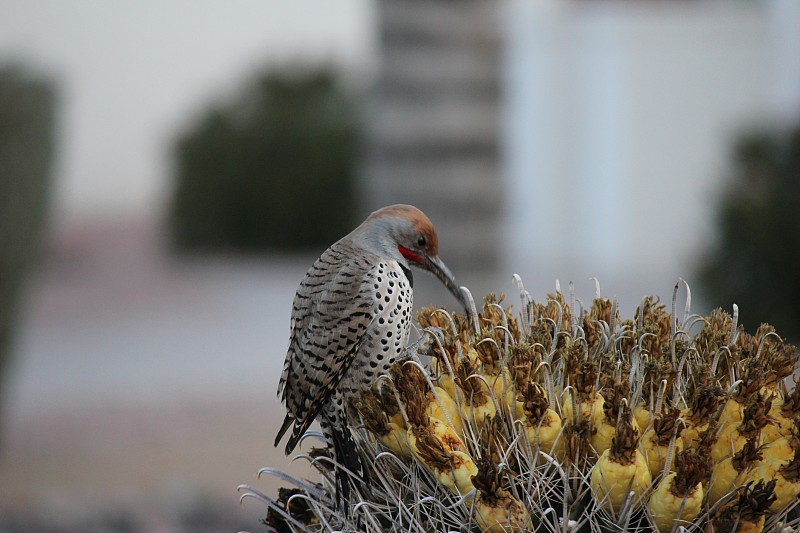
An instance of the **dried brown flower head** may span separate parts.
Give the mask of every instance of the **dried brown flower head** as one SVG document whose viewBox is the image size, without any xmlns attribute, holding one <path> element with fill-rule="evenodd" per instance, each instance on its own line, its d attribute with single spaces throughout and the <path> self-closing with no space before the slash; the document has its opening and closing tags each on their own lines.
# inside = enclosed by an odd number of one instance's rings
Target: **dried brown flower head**
<svg viewBox="0 0 800 533">
<path fill-rule="evenodd" d="M 770 422 L 769 412 L 772 404 L 772 394 L 763 395 L 757 392 L 749 398 L 748 402 L 745 407 L 742 420 L 738 430 L 741 435 L 748 438 L 752 436 L 757 436 L 761 430 Z"/>
<path fill-rule="evenodd" d="M 656 442 L 661 446 L 668 446 L 675 432 L 676 425 L 681 423 L 677 421 L 681 411 L 675 407 L 669 407 L 664 410 L 653 418 L 653 427 L 656 437 Z"/>
<path fill-rule="evenodd" d="M 629 408 L 624 407 L 620 413 L 615 432 L 610 449 L 609 456 L 616 462 L 622 464 L 631 464 L 634 460 L 634 455 L 636 451 L 638 443 L 638 436 L 632 424 L 632 414 Z"/>
<path fill-rule="evenodd" d="M 763 460 L 763 446 L 758 446 L 758 436 L 749 437 L 742 449 L 732 455 L 731 464 L 737 472 L 742 472 L 750 466 L 759 461 Z"/>
<path fill-rule="evenodd" d="M 442 441 L 433 434 L 429 426 L 412 426 L 411 430 L 416 440 L 416 444 L 417 452 L 425 464 L 441 472 L 447 472 L 452 471 L 455 466 L 455 462 L 453 456 L 447 452 Z"/>
<path fill-rule="evenodd" d="M 687 494 L 699 484 L 710 478 L 712 465 L 711 460 L 708 454 L 703 454 L 687 449 L 677 454 L 675 458 L 675 470 L 677 474 L 672 483 L 670 489 L 675 495 L 681 497 Z"/>
<path fill-rule="evenodd" d="M 529 382 L 527 387 L 524 390 L 524 412 L 529 423 L 533 425 L 539 424 L 549 407 L 549 403 L 544 390 L 537 382 Z"/>
<path fill-rule="evenodd" d="M 360 398 L 353 403 L 354 407 L 361 416 L 365 426 L 368 430 L 380 436 L 385 435 L 389 432 L 388 423 L 388 417 L 382 401 L 380 397 L 374 392 L 369 390 L 363 392 Z"/>
<path fill-rule="evenodd" d="M 745 522 L 756 523 L 767 513 L 770 506 L 776 499 L 774 492 L 776 481 L 772 480 L 766 483 L 762 480 L 754 484 L 750 482 L 742 490 L 736 500 L 719 509 L 711 520 L 715 531 L 720 532 L 733 532 L 738 531 L 738 527 Z"/>
</svg>

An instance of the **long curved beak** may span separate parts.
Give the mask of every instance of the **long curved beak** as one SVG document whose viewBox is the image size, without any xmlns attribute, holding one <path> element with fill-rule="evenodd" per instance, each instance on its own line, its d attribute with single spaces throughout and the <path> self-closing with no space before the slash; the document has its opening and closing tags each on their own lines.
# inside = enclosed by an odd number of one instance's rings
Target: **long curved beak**
<svg viewBox="0 0 800 533">
<path fill-rule="evenodd" d="M 429 271 L 440 280 L 461 305 L 469 317 L 472 309 L 471 308 L 465 296 L 456 283 L 452 274 L 443 262 L 436 256 L 430 257 L 425 254 L 424 259 L 423 268 Z"/>
</svg>

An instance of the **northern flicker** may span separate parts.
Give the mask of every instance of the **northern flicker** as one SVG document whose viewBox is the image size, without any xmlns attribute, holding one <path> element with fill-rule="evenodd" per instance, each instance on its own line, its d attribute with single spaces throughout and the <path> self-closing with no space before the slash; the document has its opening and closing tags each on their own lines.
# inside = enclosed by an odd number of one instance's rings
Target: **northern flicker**
<svg viewBox="0 0 800 533">
<path fill-rule="evenodd" d="M 348 427 L 346 410 L 349 400 L 360 391 L 371 388 L 378 376 L 387 372 L 406 352 L 412 317 L 412 266 L 428 271 L 435 275 L 467 310 L 466 301 L 446 266 L 438 257 L 438 236 L 429 218 L 417 208 L 409 205 L 392 205 L 374 212 L 357 228 L 327 249 L 308 270 L 295 295 L 291 316 L 291 336 L 278 391 L 288 412 L 275 440 L 276 447 L 291 425 L 293 429 L 284 452 L 291 453 L 312 422 L 318 418 L 337 462 L 364 478 L 365 473 L 355 451 Z M 341 488 L 349 492 L 348 487 L 339 481 Z"/>
</svg>

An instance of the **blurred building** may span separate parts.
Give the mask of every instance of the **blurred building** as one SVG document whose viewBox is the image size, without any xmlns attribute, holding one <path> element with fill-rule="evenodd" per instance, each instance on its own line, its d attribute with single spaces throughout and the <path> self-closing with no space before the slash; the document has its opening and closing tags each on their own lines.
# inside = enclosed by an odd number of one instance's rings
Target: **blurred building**
<svg viewBox="0 0 800 533">
<path fill-rule="evenodd" d="M 593 291 L 592 275 L 602 280 L 603 292 L 634 306 L 645 293 L 668 295 L 679 276 L 692 281 L 695 259 L 713 238 L 715 208 L 733 139 L 747 128 L 784 123 L 800 114 L 800 4 L 793 0 L 666 2 L 527 0 L 478 2 L 381 0 L 377 5 L 380 50 L 377 86 L 371 109 L 365 185 L 368 208 L 395 202 L 415 203 L 432 216 L 442 235 L 442 256 L 477 295 L 486 290 L 511 290 L 510 274 L 520 272 L 535 297 L 573 280 L 584 295 Z"/>
<path fill-rule="evenodd" d="M 404 1 L 383 0 L 377 3 L 380 50 L 379 74 L 368 129 L 368 160 L 365 171 L 366 204 L 370 209 L 392 203 L 409 203 L 420 207 L 433 219 L 442 238 L 442 256 L 458 276 L 460 282 L 477 283 L 499 263 L 499 240 L 505 196 L 501 170 L 500 117 L 502 42 L 499 23 L 499 2 L 470 1 L 466 2 L 414 0 Z"/>
<path fill-rule="evenodd" d="M 800 117 L 800 4 L 794 0 L 669 2 L 517 0 L 506 4 L 505 136 L 509 209 L 503 242 L 507 268 L 522 274 L 535 298 L 554 288 L 554 280 L 575 281 L 580 294 L 594 293 L 590 275 L 600 278 L 605 296 L 618 295 L 630 312 L 644 294 L 656 293 L 668 298 L 678 276 L 692 282 L 695 259 L 714 237 L 715 210 L 733 141 L 744 129 L 779 126 Z"/>
</svg>

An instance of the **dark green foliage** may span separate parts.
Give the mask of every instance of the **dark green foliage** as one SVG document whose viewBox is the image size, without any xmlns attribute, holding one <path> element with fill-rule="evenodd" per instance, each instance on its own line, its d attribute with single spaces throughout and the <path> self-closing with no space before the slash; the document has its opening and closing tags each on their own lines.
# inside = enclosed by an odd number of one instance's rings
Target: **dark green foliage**
<svg viewBox="0 0 800 533">
<path fill-rule="evenodd" d="M 724 306 L 736 303 L 741 311 L 741 321 L 754 329 L 760 322 L 768 322 L 789 339 L 800 340 L 800 125 L 787 132 L 753 134 L 742 139 L 736 147 L 734 174 L 721 204 L 718 217 L 719 245 L 708 257 L 700 272 L 701 281 L 710 301 Z"/>
<path fill-rule="evenodd" d="M 320 69 L 311 71 L 277 71 L 264 74 L 248 86 L 234 102 L 208 111 L 199 123 L 177 142 L 177 184 L 172 205 L 171 224 L 175 244 L 182 250 L 224 250 L 251 251 L 324 247 L 348 232 L 354 222 L 354 181 L 359 130 L 352 97 L 343 89 L 332 70 Z"/>
<path fill-rule="evenodd" d="M 2 414 L 2 385 L 4 370 L 7 366 L 12 335 L 25 278 L 38 253 L 48 200 L 54 151 L 55 88 L 51 82 L 37 78 L 16 67 L 0 67 L 0 414 Z"/>
</svg>

